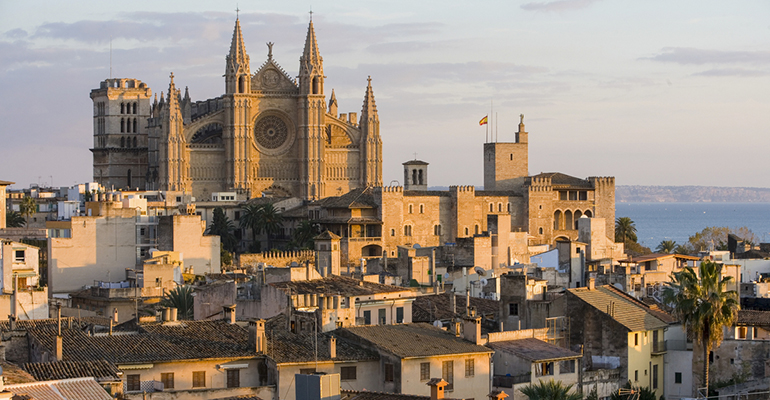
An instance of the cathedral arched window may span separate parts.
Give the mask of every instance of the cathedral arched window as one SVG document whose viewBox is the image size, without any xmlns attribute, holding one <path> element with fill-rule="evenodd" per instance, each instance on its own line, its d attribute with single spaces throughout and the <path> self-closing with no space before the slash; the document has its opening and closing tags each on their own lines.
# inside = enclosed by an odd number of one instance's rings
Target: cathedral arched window
<svg viewBox="0 0 770 400">
<path fill-rule="evenodd" d="M 133 127 L 132 132 L 135 133 L 137 132 L 137 120 L 135 117 L 133 120 Z"/>
<path fill-rule="evenodd" d="M 412 170 L 412 185 L 417 185 L 418 183 L 417 174 L 417 170 Z"/>
<path fill-rule="evenodd" d="M 120 143 L 120 147 L 123 148 L 125 147 L 125 137 L 121 137 Z"/>
<path fill-rule="evenodd" d="M 243 76 L 242 75 L 239 79 L 238 84 L 238 93 L 244 93 L 245 91 L 245 80 Z"/>
<path fill-rule="evenodd" d="M 120 131 L 121 133 L 125 132 L 125 120 L 123 117 L 121 120 L 120 127 Z"/>
<path fill-rule="evenodd" d="M 120 113 L 123 114 L 125 113 L 125 105 L 126 104 L 122 103 L 120 105 Z"/>
<path fill-rule="evenodd" d="M 132 174 L 130 169 L 128 169 L 127 174 L 127 186 L 130 188 L 132 185 Z"/>
<path fill-rule="evenodd" d="M 137 103 L 133 103 L 133 114 L 137 114 Z"/>
<path fill-rule="evenodd" d="M 133 139 L 132 147 L 136 148 L 137 146 L 137 139 L 135 136 Z"/>
<path fill-rule="evenodd" d="M 313 77 L 313 82 L 312 93 L 315 94 L 319 94 L 320 92 L 320 79 L 319 77 L 315 77 L 314 79 Z"/>
</svg>

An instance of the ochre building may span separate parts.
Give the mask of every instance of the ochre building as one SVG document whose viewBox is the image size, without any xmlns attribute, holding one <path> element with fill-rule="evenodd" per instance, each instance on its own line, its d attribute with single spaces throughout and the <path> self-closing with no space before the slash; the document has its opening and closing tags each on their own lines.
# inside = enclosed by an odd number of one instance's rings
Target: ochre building
<svg viewBox="0 0 770 400">
<path fill-rule="evenodd" d="M 94 109 L 94 137 L 93 152 L 94 180 L 108 188 L 132 188 L 188 192 L 201 201 L 210 198 L 213 192 L 234 191 L 254 197 L 267 193 L 277 196 L 316 199 L 344 194 L 355 188 L 382 185 L 382 144 L 379 132 L 379 121 L 370 78 L 365 90 L 361 112 L 338 113 L 338 104 L 333 89 L 327 101 L 323 64 L 311 19 L 308 29 L 304 50 L 299 60 L 299 77 L 295 79 L 288 75 L 272 56 L 272 43 L 268 43 L 267 59 L 253 72 L 239 23 L 236 19 L 231 45 L 225 64 L 225 94 L 216 98 L 193 102 L 186 88 L 183 97 L 171 74 L 168 91 L 152 101 L 150 87 L 136 79 L 109 79 L 101 82 L 100 88 L 91 91 Z"/>
</svg>

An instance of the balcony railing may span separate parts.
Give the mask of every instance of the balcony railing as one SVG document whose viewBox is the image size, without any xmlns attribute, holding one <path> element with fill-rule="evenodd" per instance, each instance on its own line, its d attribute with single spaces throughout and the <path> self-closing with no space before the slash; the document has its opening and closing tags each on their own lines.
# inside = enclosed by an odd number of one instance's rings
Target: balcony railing
<svg viewBox="0 0 770 400">
<path fill-rule="evenodd" d="M 654 342 L 652 343 L 653 347 L 652 352 L 653 355 L 662 354 L 667 352 L 667 345 L 666 341 L 657 341 L 659 342 Z"/>
</svg>

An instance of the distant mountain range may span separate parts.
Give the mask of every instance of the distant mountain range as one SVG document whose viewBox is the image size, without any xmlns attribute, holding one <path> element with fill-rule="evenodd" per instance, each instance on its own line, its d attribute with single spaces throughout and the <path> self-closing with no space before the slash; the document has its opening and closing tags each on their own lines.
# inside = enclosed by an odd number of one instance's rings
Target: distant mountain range
<svg viewBox="0 0 770 400">
<path fill-rule="evenodd" d="M 650 186 L 628 185 L 617 185 L 616 190 L 616 202 L 734 202 L 738 203 L 755 202 L 770 202 L 770 188 L 730 187 L 702 186 Z"/>
</svg>

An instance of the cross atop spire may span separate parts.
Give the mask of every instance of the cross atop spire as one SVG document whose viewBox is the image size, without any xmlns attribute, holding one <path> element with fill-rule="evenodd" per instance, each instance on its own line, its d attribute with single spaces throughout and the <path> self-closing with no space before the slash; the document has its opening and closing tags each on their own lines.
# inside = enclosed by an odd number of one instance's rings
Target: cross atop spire
<svg viewBox="0 0 770 400">
<path fill-rule="evenodd" d="M 310 17 L 310 21 L 312 21 L 312 14 L 313 16 L 312 6 L 309 12 Z"/>
<path fill-rule="evenodd" d="M 239 17 L 239 13 L 240 9 L 239 10 L 238 4 L 235 11 L 236 11 L 236 18 L 238 21 Z"/>
</svg>

